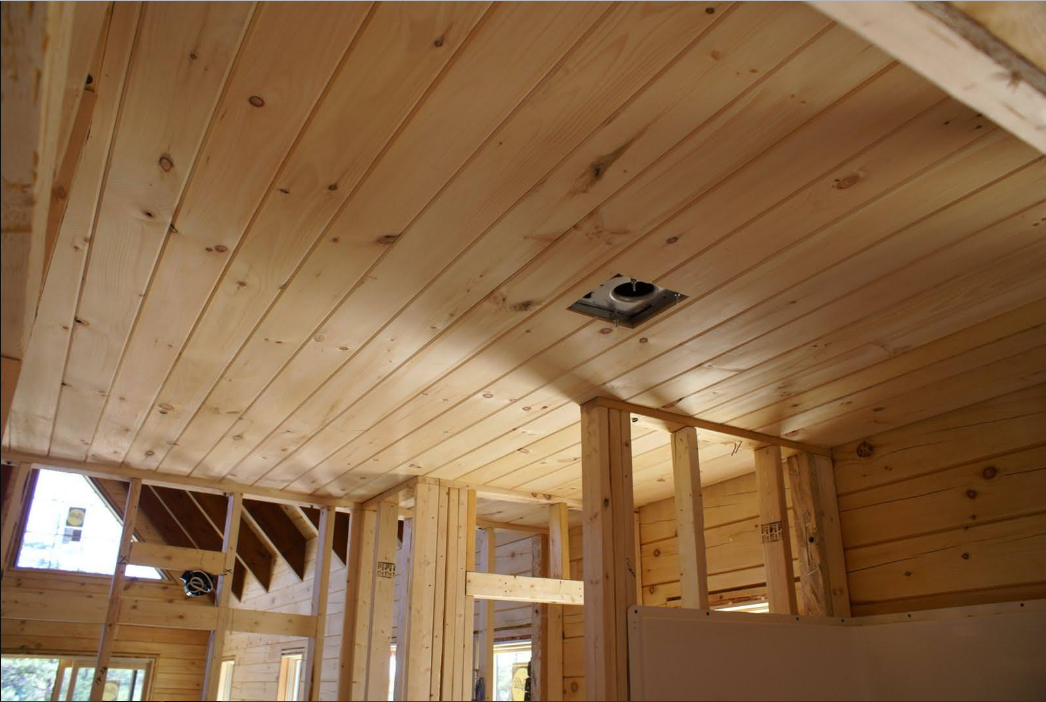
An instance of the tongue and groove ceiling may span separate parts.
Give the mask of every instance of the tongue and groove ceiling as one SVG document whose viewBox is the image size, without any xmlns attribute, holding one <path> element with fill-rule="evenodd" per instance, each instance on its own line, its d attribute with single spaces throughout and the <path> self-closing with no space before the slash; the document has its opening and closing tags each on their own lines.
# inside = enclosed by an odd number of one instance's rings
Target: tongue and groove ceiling
<svg viewBox="0 0 1046 702">
<path fill-rule="evenodd" d="M 1046 225 L 1046 168 L 1042 155 L 803 3 L 687 4 L 283 3 L 117 3 L 110 22 L 91 129 L 50 266 L 4 440 L 6 447 L 30 453 L 363 499 L 417 474 L 576 497 L 580 495 L 578 403 L 601 394 L 830 447 L 1046 380 Z M 567 312 L 572 301 L 619 272 L 687 294 L 687 300 L 634 330 Z M 634 433 L 636 504 L 671 495 L 668 435 L 636 423 Z M 703 480 L 713 482 L 752 470 L 748 452 L 728 443 L 702 444 Z"/>
</svg>

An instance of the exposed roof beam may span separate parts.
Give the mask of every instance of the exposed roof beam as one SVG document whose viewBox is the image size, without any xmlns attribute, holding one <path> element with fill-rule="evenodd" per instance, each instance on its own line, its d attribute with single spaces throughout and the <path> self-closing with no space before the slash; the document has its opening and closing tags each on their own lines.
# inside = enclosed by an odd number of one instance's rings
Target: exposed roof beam
<svg viewBox="0 0 1046 702">
<path fill-rule="evenodd" d="M 1046 153 L 1046 50 L 1042 48 L 1041 31 L 1046 11 L 1042 2 L 977 3 L 984 26 L 951 2 L 844 2 L 832 0 L 810 3 L 831 18 L 846 26 L 934 83 L 946 92 L 992 120 L 1041 152 Z M 1013 46 L 1023 47 L 1026 52 L 1037 50 L 1033 56 L 1024 55 Z M 1000 36 L 993 32 L 1001 32 L 1012 36 Z"/>
<path fill-rule="evenodd" d="M 130 468 L 120 465 L 111 465 L 92 463 L 57 457 L 36 455 L 23 452 L 3 450 L 0 456 L 5 463 L 37 464 L 45 468 L 88 475 L 128 480 L 134 478 L 142 479 L 143 484 L 170 487 L 178 489 L 215 494 L 238 492 L 254 500 L 287 504 L 321 507 L 330 506 L 347 512 L 358 505 L 353 501 L 250 485 L 224 480 L 211 480 Z"/>
<path fill-rule="evenodd" d="M 307 539 L 280 505 L 244 499 L 244 509 L 299 578 L 304 580 L 305 568 L 305 560 Z"/>
<path fill-rule="evenodd" d="M 239 533 L 236 545 L 237 556 L 255 575 L 267 592 L 270 587 L 275 564 L 275 558 L 248 519 L 241 516 Z M 208 493 L 188 493 L 203 511 L 217 533 L 224 534 L 224 527 L 229 499 Z"/>
<path fill-rule="evenodd" d="M 333 550 L 343 564 L 347 563 L 348 540 L 350 521 L 350 515 L 346 513 L 337 513 L 335 518 Z M 320 515 L 319 511 L 311 508 L 302 508 L 302 512 L 314 528 L 317 534 L 319 533 L 319 523 Z"/>
<path fill-rule="evenodd" d="M 201 510 L 199 506 L 186 491 L 154 486 L 152 489 L 168 510 L 192 539 L 197 548 L 208 550 L 222 550 L 222 536 Z M 272 564 L 271 560 L 254 563 L 244 559 L 244 563 L 266 588 L 271 581 Z"/>
</svg>

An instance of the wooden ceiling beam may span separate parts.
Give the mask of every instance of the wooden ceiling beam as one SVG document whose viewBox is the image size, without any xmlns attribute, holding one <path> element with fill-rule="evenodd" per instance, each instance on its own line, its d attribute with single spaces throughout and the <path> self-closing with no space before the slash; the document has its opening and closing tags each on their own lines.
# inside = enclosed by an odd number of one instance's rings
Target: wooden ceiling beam
<svg viewBox="0 0 1046 702">
<path fill-rule="evenodd" d="M 42 456 L 16 451 L 4 450 L 0 456 L 4 463 L 37 464 L 45 468 L 94 476 L 125 480 L 140 478 L 144 484 L 212 494 L 241 493 L 253 500 L 316 507 L 330 506 L 343 511 L 349 511 L 358 505 L 354 501 L 249 485 L 225 480 L 212 480 L 136 469 L 123 466 L 99 464 L 50 456 Z"/>
<path fill-rule="evenodd" d="M 348 542 L 350 523 L 351 519 L 349 514 L 338 512 L 335 521 L 333 550 L 343 564 L 347 564 Z M 317 534 L 319 533 L 319 525 L 320 513 L 318 510 L 310 508 L 300 508 L 302 512 Z"/>
<path fill-rule="evenodd" d="M 244 500 L 244 510 L 290 567 L 300 580 L 304 580 L 307 538 L 301 532 L 297 526 L 280 505 L 252 500 Z"/>
<path fill-rule="evenodd" d="M 275 565 L 275 558 L 251 522 L 241 514 L 239 530 L 236 546 L 237 556 L 255 575 L 265 590 L 269 590 Z M 224 527 L 229 500 L 225 497 L 204 493 L 188 493 L 199 506 L 217 533 L 224 534 Z"/>
<path fill-rule="evenodd" d="M 724 437 L 729 441 L 740 439 L 754 449 L 766 446 L 778 446 L 800 452 L 805 452 L 825 456 L 831 456 L 830 449 L 815 446 L 741 428 L 700 419 L 610 398 L 600 397 L 593 401 L 599 406 L 620 410 L 652 420 L 654 426 L 674 433 L 684 427 L 693 427 L 702 431 L 702 438 L 707 438 L 708 434 Z"/>
<path fill-rule="evenodd" d="M 0 170 L 3 180 L 0 246 L 4 263 L 2 306 L 2 375 L 0 393 L 0 433 L 5 427 L 38 303 L 44 270 L 49 211 L 54 200 L 52 188 L 80 101 L 88 69 L 97 48 L 108 3 L 53 3 L 38 6 L 31 3 L 7 3 L 3 4 L 2 39 L 5 65 L 2 77 L 4 113 Z"/>
<path fill-rule="evenodd" d="M 199 506 L 186 491 L 161 487 L 151 487 L 154 493 L 164 506 L 190 537 L 197 548 L 208 550 L 222 550 L 222 537 L 204 514 Z M 246 560 L 244 563 L 261 583 L 266 586 L 265 576 L 266 572 L 264 562 L 253 564 Z M 244 573 L 238 579 L 236 570 L 234 570 L 234 594 L 238 593 L 238 600 L 242 597 L 242 586 Z M 271 560 L 268 566 L 269 579 L 271 583 Z"/>
<path fill-rule="evenodd" d="M 974 19 L 952 2 L 842 2 L 833 0 L 809 3 L 816 8 L 869 41 L 925 77 L 949 94 L 992 120 L 1041 152 L 1046 153 L 1046 52 L 1036 34 L 1046 22 L 1046 10 L 1040 2 L 974 3 L 993 6 L 980 19 L 992 28 Z M 1034 55 L 1024 55 L 1015 45 Z"/>
</svg>

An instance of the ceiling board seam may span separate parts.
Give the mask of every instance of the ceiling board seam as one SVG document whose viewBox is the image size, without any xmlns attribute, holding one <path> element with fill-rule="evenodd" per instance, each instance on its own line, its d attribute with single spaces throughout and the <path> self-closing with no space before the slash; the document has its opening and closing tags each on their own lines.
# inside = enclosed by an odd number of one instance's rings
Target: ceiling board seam
<svg viewBox="0 0 1046 702">
<path fill-rule="evenodd" d="M 288 284 L 296 275 L 304 263 L 324 236 L 330 223 L 334 220 L 361 185 L 367 178 L 397 138 L 412 120 L 426 99 L 439 83 L 457 57 L 489 16 L 490 7 L 471 29 L 455 52 L 447 61 L 433 80 L 407 113 L 397 127 L 388 138 L 382 148 L 373 159 L 368 167 L 355 183 L 343 202 L 324 225 L 311 246 L 302 256 L 298 264 L 288 277 L 285 284 L 269 304 L 265 311 L 254 325 L 237 351 L 211 384 L 204 401 L 200 403 L 178 433 L 173 443 L 177 442 L 197 417 L 206 400 L 220 382 L 225 372 L 238 358 L 243 349 L 257 331 L 272 309 L 279 301 Z M 206 307 L 203 313 L 197 319 L 193 329 L 208 311 Z M 241 239 L 241 243 L 245 241 L 249 232 L 245 232 Z M 157 463 L 157 470 L 163 462 L 167 455 Z M 340 72 L 340 68 L 331 79 L 332 83 Z M 318 101 L 315 110 L 319 109 L 322 101 Z M 361 32 L 357 32 L 356 37 L 362 36 Z M 351 52 L 346 52 L 345 59 L 349 56 Z M 220 281 L 214 288 L 220 287 Z M 305 129 L 298 134 L 303 134 Z M 377 6 L 376 2 L 372 8 Z"/>
<path fill-rule="evenodd" d="M 856 253 L 849 256 L 831 267 L 823 270 L 828 270 L 844 263 L 850 259 L 881 244 L 906 231 L 918 225 L 928 221 L 951 208 L 967 199 L 975 197 L 980 194 L 986 189 L 998 184 L 1019 173 L 1029 166 L 1033 164 L 1034 160 L 1030 162 L 1018 167 L 994 180 L 983 184 L 975 188 L 968 193 L 953 200 L 948 203 L 937 208 L 930 212 L 925 216 L 907 224 L 891 233 L 875 243 L 862 249 Z M 743 343 L 726 350 L 723 353 L 709 359 L 705 359 L 702 363 L 708 363 L 728 354 L 732 353 L 734 349 L 740 348 L 754 340 L 761 337 L 755 337 L 752 339 L 748 339 Z M 684 400 L 697 392 L 703 392 L 708 389 L 722 384 L 728 382 L 729 378 L 724 380 L 719 381 L 686 395 L 677 402 Z M 782 356 L 793 352 L 802 345 L 785 350 L 780 354 L 759 364 L 762 365 L 769 363 Z M 867 286 L 873 285 L 877 282 L 901 269 L 895 269 L 883 275 L 868 282 Z M 900 305 L 907 301 L 915 298 L 924 293 L 916 293 L 904 299 L 897 301 L 894 305 Z M 782 296 L 797 286 L 802 285 L 804 281 L 801 281 L 787 289 L 779 292 L 774 297 Z M 732 401 L 728 400 L 721 403 L 702 408 L 706 412 L 719 407 Z M 765 336 L 778 330 L 792 322 L 791 321 L 781 325 L 761 336 Z M 841 219 L 832 224 L 836 224 L 860 209 L 858 208 L 849 212 Z M 669 382 L 684 374 L 679 372 L 678 375 L 672 378 L 666 379 L 662 384 Z M 1009 219 L 1009 215 L 1007 217 L 988 226 L 997 226 L 1002 221 Z M 825 307 L 825 305 L 821 305 L 821 307 L 814 310 L 807 314 L 812 314 Z M 811 341 L 811 343 L 822 339 L 828 335 L 823 335 Z M 941 161 L 946 163 L 952 158 L 950 157 Z M 948 245 L 952 245 L 963 240 L 961 239 Z M 932 167 L 937 167 L 942 163 L 939 162 Z M 975 235 L 980 232 L 976 231 L 969 235 Z M 974 142 L 967 146 L 972 146 L 978 142 Z M 920 258 L 911 263 L 917 263 L 921 258 Z M 828 302 L 830 303 L 834 302 L 835 298 Z M 857 291 L 851 291 L 847 295 L 855 292 Z M 766 386 L 760 386 L 765 387 L 774 383 L 770 383 Z M 937 249 L 938 252 L 943 249 Z M 863 288 L 859 288 L 855 290 L 860 290 Z M 652 390 L 643 390 L 645 392 Z M 802 319 L 800 317 L 795 319 Z M 762 388 L 755 388 L 757 390 Z"/>
<path fill-rule="evenodd" d="M 491 143 L 502 128 L 518 113 L 531 97 L 543 86 L 589 34 L 601 24 L 613 7 L 609 7 L 571 46 L 548 72 L 530 89 L 492 130 L 461 165 L 444 183 L 403 229 L 396 241 L 385 249 L 351 288 L 331 309 L 323 319 L 303 341 L 293 355 L 288 358 L 241 414 L 246 414 L 278 377 L 307 345 L 312 336 L 329 321 L 360 286 L 364 284 L 392 250 L 409 232 L 414 225 L 469 166 L 481 151 Z M 232 472 L 271 436 L 277 433 L 285 420 L 292 416 L 314 396 L 325 385 L 328 380 L 349 364 L 410 306 L 461 257 L 465 255 L 486 232 L 486 230 L 439 272 L 336 368 L 304 399 L 249 452 L 226 471 L 225 475 Z M 220 439 L 205 455 L 198 465 L 219 445 Z M 278 467 L 279 463 L 257 479 L 265 479 L 270 472 Z M 226 431 L 222 439 L 235 429 L 234 425 Z M 296 453 L 296 449 L 280 460 L 285 460 Z"/>
<path fill-rule="evenodd" d="M 346 60 L 362 30 L 373 13 L 374 4 L 372 2 L 371 9 L 349 43 L 338 64 L 310 109 L 306 118 L 294 139 L 275 170 L 273 176 L 253 214 L 244 228 L 232 249 L 225 265 L 212 286 L 211 290 L 203 304 L 200 313 L 193 322 L 177 354 L 149 404 L 150 408 L 154 406 L 156 399 L 162 392 L 172 371 L 182 358 L 184 352 L 219 287 L 220 280 L 224 279 L 235 257 L 251 229 L 258 214 L 272 191 L 290 156 L 298 145 L 303 134 L 311 122 L 319 104 L 321 104 L 335 78 Z M 137 422 L 130 446 L 136 438 L 148 415 L 147 411 Z M 178 206 L 172 221 L 176 221 L 184 200 L 184 195 L 190 190 L 188 182 L 179 200 Z M 223 99 L 235 71 L 230 71 L 222 92 Z M 214 124 L 213 115 L 208 128 L 208 138 Z M 198 159 L 194 159 L 193 174 L 195 174 Z M 162 265 L 162 251 L 157 266 Z M 209 140 L 205 138 L 201 145 L 206 145 Z M 221 98 L 216 105 L 222 105 Z M 107 397 L 106 406 L 111 398 Z M 106 413 L 104 406 L 102 416 Z M 241 56 L 238 51 L 237 60 Z"/>
<path fill-rule="evenodd" d="M 718 189 L 721 185 L 769 151 L 775 148 L 798 131 L 809 125 L 819 117 L 832 109 L 850 97 L 854 95 L 862 88 L 870 84 L 898 65 L 896 62 L 890 62 L 863 81 L 856 87 L 848 91 L 780 139 L 763 151 L 757 154 L 722 178 L 715 184 L 695 197 L 678 207 L 639 239 L 621 251 L 611 257 L 609 261 L 604 262 L 593 271 L 608 265 L 611 261 L 624 255 L 630 250 L 648 237 L 655 236 L 660 229 L 666 226 L 677 216 L 694 205 L 697 201 Z M 674 271 L 703 254 L 711 248 L 725 240 L 757 219 L 764 216 L 782 203 L 787 201 L 829 174 L 840 166 L 836 164 L 828 169 L 769 207 L 761 211 L 758 215 L 754 216 L 719 239 L 692 256 L 684 262 L 670 270 Z M 839 163 L 844 163 L 855 158 L 882 141 L 885 137 L 880 137 L 865 147 L 849 155 Z M 702 298 L 694 298 L 674 307 L 663 319 L 668 319 L 673 315 L 677 314 L 694 302 Z M 888 134 L 891 135 L 900 130 L 927 110 L 924 110 Z M 354 472 L 350 470 L 320 488 L 325 489 L 335 482 Z M 484 443 L 483 446 L 514 432 L 511 430 Z M 410 458 L 401 462 L 400 466 L 405 465 L 421 454 L 416 454 Z M 810 44 L 827 30 L 827 28 L 805 44 L 804 48 Z M 472 449 L 452 460 L 457 460 L 476 449 Z M 571 368 L 569 372 L 589 361 L 584 361 Z M 440 444 L 452 441 L 454 436 L 443 440 Z M 611 348 L 615 348 L 626 342 L 626 338 Z M 370 459 L 365 459 L 357 463 L 358 466 Z M 937 104 L 943 102 L 948 98 L 942 98 Z M 529 318 L 520 324 L 527 324 Z M 790 57 L 794 56 L 798 52 L 793 52 Z M 606 349 L 601 353 L 605 353 L 611 349 Z M 611 197 L 618 195 L 616 191 Z M 574 333 L 579 333 L 583 327 Z M 787 63 L 783 61 L 779 66 Z M 531 421 L 538 421 L 539 417 Z"/>
<path fill-rule="evenodd" d="M 296 407 L 247 454 L 231 470 L 255 453 L 258 447 L 264 444 L 267 439 L 278 432 L 280 427 L 314 396 L 335 375 L 352 362 L 361 351 L 375 340 L 388 326 L 392 324 L 432 286 L 438 282 L 458 261 L 462 259 L 521 202 L 525 200 L 549 175 L 557 170 L 570 156 L 581 148 L 609 121 L 620 113 L 650 87 L 686 53 L 733 10 L 736 5 L 731 5 L 722 16 L 710 24 L 684 47 L 667 61 L 655 74 L 630 94 L 604 121 L 583 137 L 524 192 L 517 198 L 419 291 L 409 300 L 379 329 L 322 382 L 311 394 Z M 425 206 L 403 231 L 405 235 L 459 175 L 496 136 L 529 99 L 534 94 L 553 77 L 556 72 L 605 18 L 610 13 L 609 9 L 575 43 L 556 65 L 520 102 L 513 110 Z M 481 307 L 493 292 L 484 296 L 458 317 L 446 328 L 427 342 L 390 372 L 387 377 L 391 377 L 441 338 L 447 331 L 456 326 L 474 310 Z M 360 403 L 371 392 L 380 386 L 383 381 L 379 381 L 361 394 L 359 398 L 317 429 L 296 449 L 288 454 L 258 479 L 264 479 L 290 458 L 312 438 Z M 501 287 L 517 277 L 532 261 L 528 262 L 499 285 Z M 367 273 L 364 280 L 381 261 L 380 257 Z M 552 243 L 532 258 L 533 261 L 556 242 Z M 355 287 L 339 303 L 339 307 L 355 291 Z M 325 460 L 342 448 L 338 446 Z M 379 421 L 395 411 L 394 409 L 381 417 Z M 333 309 L 324 322 L 334 314 Z M 452 372 L 457 365 L 446 372 Z"/>
<path fill-rule="evenodd" d="M 588 213 L 572 226 L 574 226 L 583 221 L 607 202 L 615 197 L 640 177 L 655 168 L 656 165 L 660 163 L 681 144 L 690 138 L 731 108 L 757 89 L 764 82 L 777 73 L 782 67 L 786 65 L 794 58 L 814 43 L 833 26 L 829 21 L 825 26 L 799 47 L 793 51 L 767 71 L 759 78 L 720 108 L 700 124 L 695 127 L 674 145 L 640 171 L 631 179 L 605 198 Z M 455 370 L 473 357 L 482 353 L 488 348 L 504 337 L 512 333 L 512 331 L 528 323 L 539 310 L 534 313 L 484 346 L 471 357 L 463 360 L 453 368 L 449 370 L 420 392 L 399 405 L 391 412 L 387 416 L 391 415 L 401 407 L 423 393 L 438 382 L 444 377 Z M 679 209 L 685 209 L 691 205 L 707 193 L 713 191 L 716 186 L 711 186 L 705 191 L 683 204 Z M 766 149 L 739 166 L 727 176 L 723 179 L 732 175 L 738 171 L 750 162 L 758 158 L 764 153 L 772 149 L 774 145 L 771 145 Z M 349 444 L 344 444 L 323 460 L 328 460 L 333 455 Z M 574 334 L 592 323 L 587 323 L 567 336 Z M 782 138 L 786 138 L 804 125 L 801 125 Z M 628 251 L 632 247 L 628 247 L 617 255 L 620 255 Z M 804 124 L 815 118 L 818 115 L 812 115 Z M 528 359 L 520 363 L 518 367 L 524 366 Z M 830 108 L 834 103 L 824 108 L 820 113 Z M 882 71 L 872 75 L 873 77 L 881 75 Z M 455 404 L 455 407 L 468 399 L 467 399 Z M 359 463 L 365 462 L 370 459 L 365 459 Z M 598 267 L 590 270 L 595 271 Z M 573 227 L 568 227 L 567 230 L 571 229 Z M 462 319 L 466 316 L 462 314 Z M 888 64 L 888 66 L 895 64 Z"/>
</svg>

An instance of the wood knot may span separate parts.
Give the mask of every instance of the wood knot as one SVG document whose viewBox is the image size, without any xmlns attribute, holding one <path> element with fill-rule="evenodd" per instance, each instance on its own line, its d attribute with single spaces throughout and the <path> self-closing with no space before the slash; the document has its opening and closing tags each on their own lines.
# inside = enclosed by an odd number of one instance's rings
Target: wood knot
<svg viewBox="0 0 1046 702">
<path fill-rule="evenodd" d="M 256 95 L 251 95 L 248 100 L 249 104 L 257 108 L 264 107 L 265 103 L 264 99 Z"/>
<path fill-rule="evenodd" d="M 219 253 L 224 253 L 228 251 L 228 247 L 224 245 L 220 244 L 219 244 L 214 247 L 215 251 Z"/>
<path fill-rule="evenodd" d="M 678 236 L 673 236 L 666 239 L 666 244 L 667 244 L 671 245 L 676 243 L 680 240 Z"/>
<path fill-rule="evenodd" d="M 533 300 L 526 300 L 515 304 L 511 308 L 513 311 L 524 312 L 528 311 L 534 307 L 537 303 L 537 302 Z"/>
<path fill-rule="evenodd" d="M 390 245 L 396 242 L 399 237 L 398 234 L 386 234 L 378 237 L 376 241 L 380 244 L 385 245 Z"/>
<path fill-rule="evenodd" d="M 152 450 L 146 450 L 143 454 L 147 457 L 151 457 L 155 455 L 155 452 Z"/>
<path fill-rule="evenodd" d="M 709 6 L 705 8 L 705 13 L 711 15 L 715 13 L 715 7 L 711 6 Z"/>
<path fill-rule="evenodd" d="M 638 343 L 643 344 L 649 343 L 648 342 L 648 338 L 646 337 L 641 337 L 638 341 Z"/>
<path fill-rule="evenodd" d="M 990 480 L 994 478 L 998 473 L 998 469 L 993 466 L 988 466 L 983 470 L 982 474 L 984 478 Z"/>
<path fill-rule="evenodd" d="M 869 443 L 865 441 L 859 444 L 856 449 L 856 455 L 861 458 L 869 458 L 873 453 L 874 447 Z"/>
<path fill-rule="evenodd" d="M 332 183 L 327 186 L 328 191 L 335 191 L 339 188 L 338 187 L 336 183 Z"/>
<path fill-rule="evenodd" d="M 973 489 L 968 489 L 966 492 L 966 496 L 970 499 L 975 499 L 978 495 L 977 491 Z"/>
<path fill-rule="evenodd" d="M 961 556 L 963 560 L 969 560 L 970 558 L 970 554 L 967 552 L 963 552 Z"/>
<path fill-rule="evenodd" d="M 164 154 L 159 159 L 159 165 L 161 169 L 165 172 L 170 172 L 174 166 L 173 161 L 168 155 Z"/>
<path fill-rule="evenodd" d="M 443 47 L 445 40 L 444 38 L 445 37 L 441 36 L 436 38 L 433 42 L 433 46 L 437 48 Z"/>
<path fill-rule="evenodd" d="M 833 187 L 839 190 L 845 190 L 855 185 L 863 179 L 863 176 L 859 173 L 854 172 L 839 179 L 835 179 Z"/>
<path fill-rule="evenodd" d="M 611 334 L 613 331 L 613 329 L 609 327 L 604 327 L 599 330 L 599 333 L 603 335 Z"/>
<path fill-rule="evenodd" d="M 170 411 L 174 409 L 173 405 L 172 405 L 168 403 L 161 403 L 158 407 L 162 410 Z"/>
<path fill-rule="evenodd" d="M 482 396 L 487 399 L 491 399 L 494 397 L 493 393 L 488 393 L 490 392 L 486 393 L 482 393 L 484 394 Z"/>
</svg>

